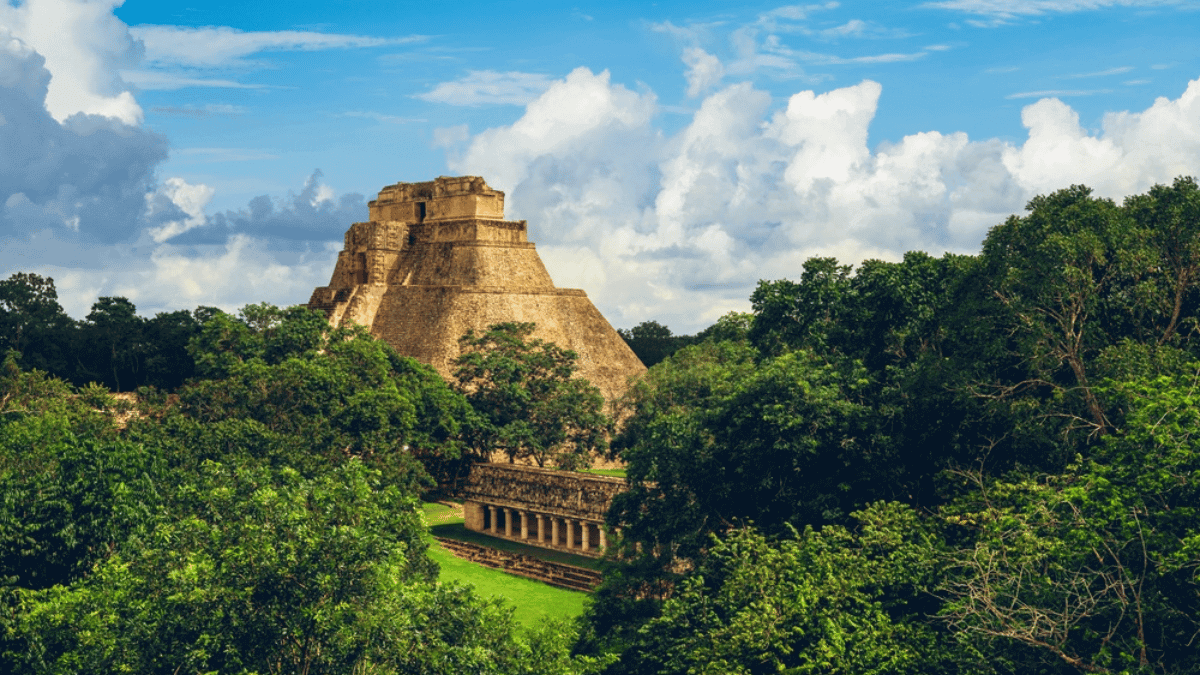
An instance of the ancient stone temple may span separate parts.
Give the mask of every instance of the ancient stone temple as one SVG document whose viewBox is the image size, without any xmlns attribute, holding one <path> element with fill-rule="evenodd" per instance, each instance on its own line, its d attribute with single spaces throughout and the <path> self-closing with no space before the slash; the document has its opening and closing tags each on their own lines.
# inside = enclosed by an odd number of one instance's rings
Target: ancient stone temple
<svg viewBox="0 0 1200 675">
<path fill-rule="evenodd" d="M 473 466 L 467 485 L 463 490 L 465 525 L 468 529 L 529 544 L 590 556 L 600 556 L 608 547 L 608 533 L 605 527 L 605 515 L 614 497 L 626 489 L 624 479 L 583 473 L 567 472 L 507 464 L 478 464 Z"/>
<path fill-rule="evenodd" d="M 555 287 L 532 242 L 528 242 L 526 221 L 504 221 L 504 193 L 490 188 L 481 177 L 440 177 L 433 181 L 387 185 L 369 205 L 369 221 L 351 225 L 329 285 L 315 289 L 307 306 L 325 311 L 334 326 L 352 321 L 368 328 L 373 335 L 390 343 L 399 352 L 431 365 L 446 378 L 452 377 L 452 361 L 459 355 L 458 340 L 468 329 L 483 330 L 493 324 L 512 321 L 537 323 L 534 336 L 579 353 L 578 374 L 597 385 L 609 401 L 623 393 L 629 377 L 645 371 L 644 366 L 581 290 Z"/>
</svg>

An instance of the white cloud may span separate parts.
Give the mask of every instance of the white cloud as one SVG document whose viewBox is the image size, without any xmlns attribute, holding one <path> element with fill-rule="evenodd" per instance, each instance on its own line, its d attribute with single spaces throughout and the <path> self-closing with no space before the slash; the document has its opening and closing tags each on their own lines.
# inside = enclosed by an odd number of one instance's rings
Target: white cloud
<svg viewBox="0 0 1200 675">
<path fill-rule="evenodd" d="M 178 235 L 206 224 L 207 220 L 205 208 L 216 192 L 211 188 L 202 184 L 193 185 L 178 177 L 168 179 L 158 186 L 156 192 L 147 196 L 148 210 L 152 216 L 163 199 L 168 200 L 172 205 L 186 214 L 186 218 L 168 221 L 160 226 L 147 230 L 150 237 L 157 243 L 162 243 Z"/>
<path fill-rule="evenodd" d="M 1134 69 L 1132 66 L 1122 66 L 1108 69 L 1101 71 L 1077 74 L 1073 74 L 1062 76 L 1058 79 L 1077 79 L 1084 78 L 1101 77 L 1130 72 Z"/>
<path fill-rule="evenodd" d="M 246 66 L 245 57 L 264 52 L 297 51 L 312 51 L 386 46 L 423 41 L 424 37 L 387 38 L 306 31 L 243 31 L 226 26 L 192 27 L 161 25 L 139 25 L 129 29 L 130 33 L 145 45 L 146 60 L 157 66 L 179 66 L 191 68 L 221 68 Z"/>
<path fill-rule="evenodd" d="M 993 17 L 1001 22 L 1021 16 L 1036 16 L 1059 13 L 1072 13 L 1114 7 L 1164 7 L 1186 5 L 1182 0 L 948 0 L 939 2 L 928 2 L 921 6 L 956 11 Z M 977 24 L 983 27 L 989 27 L 997 24 L 985 22 Z"/>
<path fill-rule="evenodd" d="M 143 315 L 179 309 L 192 309 L 200 305 L 213 306 L 232 312 L 249 303 L 268 302 L 285 306 L 305 301 L 314 288 L 327 283 L 338 244 L 331 244 L 297 256 L 283 256 L 265 240 L 244 235 L 234 235 L 222 244 L 201 247 L 164 244 L 156 246 L 148 257 L 134 256 L 115 250 L 100 251 L 108 264 L 101 268 L 78 265 L 41 264 L 21 269 L 53 277 L 61 303 L 70 316 L 83 317 L 99 296 L 122 296 L 132 301 Z"/>
<path fill-rule="evenodd" d="M 77 112 L 60 122 L 47 110 L 51 77 L 41 56 L 20 40 L 0 29 L 0 113 L 6 122 L 0 129 L 0 211 L 0 237 L 16 242 L 44 232 L 61 232 L 63 227 L 92 242 L 128 241 L 136 238 L 145 210 L 145 194 L 153 189 L 155 167 L 168 156 L 166 139 L 147 130 L 127 125 L 118 118 Z"/>
<path fill-rule="evenodd" d="M 208 104 L 197 106 L 191 104 L 180 106 L 157 106 L 152 108 L 152 112 L 166 115 L 187 117 L 202 119 L 218 116 L 239 116 L 246 112 L 245 107 L 228 104 Z"/>
<path fill-rule="evenodd" d="M 0 31 L 19 40 L 44 58 L 45 66 L 54 76 L 45 95 L 45 107 L 60 122 L 77 113 L 112 117 L 127 125 L 141 124 L 143 112 L 119 74 L 118 69 L 135 65 L 141 57 L 140 47 L 129 34 L 128 27 L 111 13 L 123 0 L 26 0 L 18 4 L 0 3 Z"/>
<path fill-rule="evenodd" d="M 342 113 L 342 116 L 369 119 L 379 122 L 389 124 L 399 124 L 422 123 L 428 121 L 420 118 L 409 118 L 381 113 L 372 111 L 350 111 Z"/>
<path fill-rule="evenodd" d="M 688 69 L 685 75 L 688 84 L 687 95 L 691 97 L 695 97 L 719 84 L 724 75 L 724 69 L 717 57 L 706 52 L 698 47 L 689 47 L 683 51 L 683 60 Z"/>
<path fill-rule="evenodd" d="M 714 89 L 727 76 L 756 78 L 762 76 L 817 84 L 830 76 L 810 73 L 804 67 L 888 63 L 919 60 L 933 53 L 951 49 L 948 45 L 935 45 L 910 53 L 891 52 L 848 57 L 793 48 L 781 36 L 796 35 L 836 42 L 844 38 L 871 39 L 910 37 L 910 33 L 859 19 L 851 19 L 841 24 L 824 28 L 813 28 L 804 22 L 815 12 L 836 9 L 839 3 L 832 2 L 821 5 L 786 6 L 760 14 L 755 21 L 730 29 L 719 23 L 677 25 L 667 22 L 651 25 L 652 30 L 671 36 L 680 46 L 689 98 Z M 714 37 L 718 28 L 725 28 L 728 49 L 721 49 Z"/>
<path fill-rule="evenodd" d="M 160 71 L 132 69 L 122 71 L 122 77 L 131 84 L 143 90 L 162 90 L 171 91 L 190 87 L 213 88 L 251 89 L 264 89 L 266 85 L 249 84 L 241 83 L 234 80 L 220 78 L 198 77 L 194 75 Z"/>
<path fill-rule="evenodd" d="M 437 84 L 431 91 L 416 95 L 415 98 L 431 102 L 468 106 L 491 104 L 514 105 L 524 105 L 535 99 L 551 85 L 552 80 L 544 74 L 514 72 L 472 71 L 459 80 Z"/>
<path fill-rule="evenodd" d="M 476 134 L 464 155 L 451 161 L 451 170 L 482 175 L 508 194 L 510 217 L 529 219 L 531 235 L 559 286 L 583 286 L 617 326 L 654 318 L 681 332 L 700 329 L 730 309 L 745 309 L 748 295 L 760 278 L 796 277 L 808 256 L 833 255 L 850 264 L 870 258 L 898 260 L 908 250 L 976 252 L 989 227 L 1022 210 L 1030 197 L 1080 182 L 1117 199 L 1200 168 L 1200 79 L 1177 100 L 1160 99 L 1145 112 L 1107 115 L 1100 134 L 1088 134 L 1068 105 L 1050 98 L 1025 107 L 1022 116 L 1029 137 L 1020 145 L 991 139 L 973 141 L 962 133 L 921 132 L 871 150 L 866 139 L 883 88 L 871 81 L 824 93 L 798 92 L 782 110 L 775 109 L 768 94 L 744 82 L 705 96 L 686 128 L 668 139 L 657 132 L 652 98 L 610 83 L 606 75 L 577 70 L 533 102 L 517 123 Z"/>
<path fill-rule="evenodd" d="M 800 60 L 820 65 L 833 65 L 904 62 L 918 60 L 928 56 L 928 51 L 923 50 L 915 53 L 891 53 L 853 57 L 840 57 L 832 55 L 809 52 L 794 52 L 795 56 Z"/>
<path fill-rule="evenodd" d="M 621 179 L 613 167 L 626 165 L 609 155 L 622 153 L 610 144 L 616 140 L 645 151 L 646 144 L 655 145 L 655 133 L 649 127 L 656 110 L 656 101 L 652 94 L 632 92 L 620 85 L 610 85 L 608 71 L 596 75 L 585 68 L 578 68 L 561 81 L 553 83 L 544 94 L 529 104 L 523 117 L 511 126 L 485 131 L 475 136 L 467 154 L 454 165 L 472 167 L 494 184 L 515 186 L 533 172 L 549 170 L 548 166 L 536 164 L 537 157 L 562 158 L 565 162 L 559 169 L 577 168 L 606 172 L 614 182 Z"/>
</svg>

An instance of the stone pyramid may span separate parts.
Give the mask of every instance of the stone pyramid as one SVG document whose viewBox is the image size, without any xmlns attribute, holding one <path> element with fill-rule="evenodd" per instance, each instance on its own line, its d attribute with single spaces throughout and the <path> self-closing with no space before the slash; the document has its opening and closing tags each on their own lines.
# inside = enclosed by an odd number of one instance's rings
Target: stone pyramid
<svg viewBox="0 0 1200 675">
<path fill-rule="evenodd" d="M 579 353 L 578 374 L 594 383 L 610 401 L 624 393 L 628 378 L 646 369 L 582 290 L 555 287 L 532 242 L 528 242 L 526 222 L 503 220 L 504 193 L 490 188 L 481 177 L 440 177 L 433 181 L 387 185 L 369 205 L 369 222 L 354 223 L 348 231 L 329 285 L 315 289 L 307 306 L 325 311 L 334 326 L 355 321 L 400 352 L 430 365 L 448 379 L 452 377 L 452 362 L 459 354 L 458 340 L 469 328 L 480 332 L 492 324 L 511 321 L 537 323 L 534 336 Z"/>
</svg>

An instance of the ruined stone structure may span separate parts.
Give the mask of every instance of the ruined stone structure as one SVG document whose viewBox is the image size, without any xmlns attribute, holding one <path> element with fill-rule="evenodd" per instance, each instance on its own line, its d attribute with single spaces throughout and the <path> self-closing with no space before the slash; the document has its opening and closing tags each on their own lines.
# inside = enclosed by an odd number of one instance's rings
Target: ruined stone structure
<svg viewBox="0 0 1200 675">
<path fill-rule="evenodd" d="M 607 546 L 607 533 L 604 526 L 604 518 L 614 496 L 626 489 L 625 480 L 618 478 L 508 464 L 477 464 L 472 469 L 466 486 L 463 490 L 465 525 L 469 529 L 534 545 L 590 556 L 600 556 Z"/>
<path fill-rule="evenodd" d="M 598 386 L 609 401 L 624 393 L 629 377 L 645 371 L 644 366 L 581 290 L 556 288 L 528 236 L 525 221 L 504 221 L 504 193 L 492 189 L 479 177 L 439 178 L 433 181 L 386 186 L 369 205 L 369 222 L 354 223 L 348 231 L 329 285 L 315 289 L 308 307 L 325 311 L 335 326 L 351 321 L 367 327 L 373 335 L 390 343 L 397 351 L 431 365 L 445 377 L 452 377 L 452 361 L 459 355 L 458 340 L 469 328 L 479 331 L 500 322 L 535 322 L 534 336 L 578 353 L 578 374 Z"/>
</svg>

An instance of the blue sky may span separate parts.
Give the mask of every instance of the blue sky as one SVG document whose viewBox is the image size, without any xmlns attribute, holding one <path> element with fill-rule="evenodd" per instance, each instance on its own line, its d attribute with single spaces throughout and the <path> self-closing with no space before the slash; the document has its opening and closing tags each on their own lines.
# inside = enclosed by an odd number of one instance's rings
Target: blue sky
<svg viewBox="0 0 1200 675">
<path fill-rule="evenodd" d="M 0 8 L 0 221 L 0 276 L 28 270 L 54 276 L 67 311 L 82 317 L 98 295 L 125 295 L 145 313 L 208 304 L 234 309 L 248 302 L 299 303 L 328 279 L 343 230 L 366 217 L 365 201 L 386 184 L 469 172 L 508 192 L 509 216 L 525 219 L 558 286 L 583 287 L 616 327 L 656 318 L 682 333 L 705 327 L 726 311 L 743 309 L 757 279 L 797 276 L 806 257 L 831 254 L 850 264 L 869 258 L 897 259 L 909 250 L 975 252 L 987 230 L 1036 195 L 1082 181 L 1115 200 L 1200 169 L 1200 8 L 1189 2 L 1063 0 L 784 4 L 767 2 L 551 3 L 321 3 L 11 0 Z"/>
</svg>

